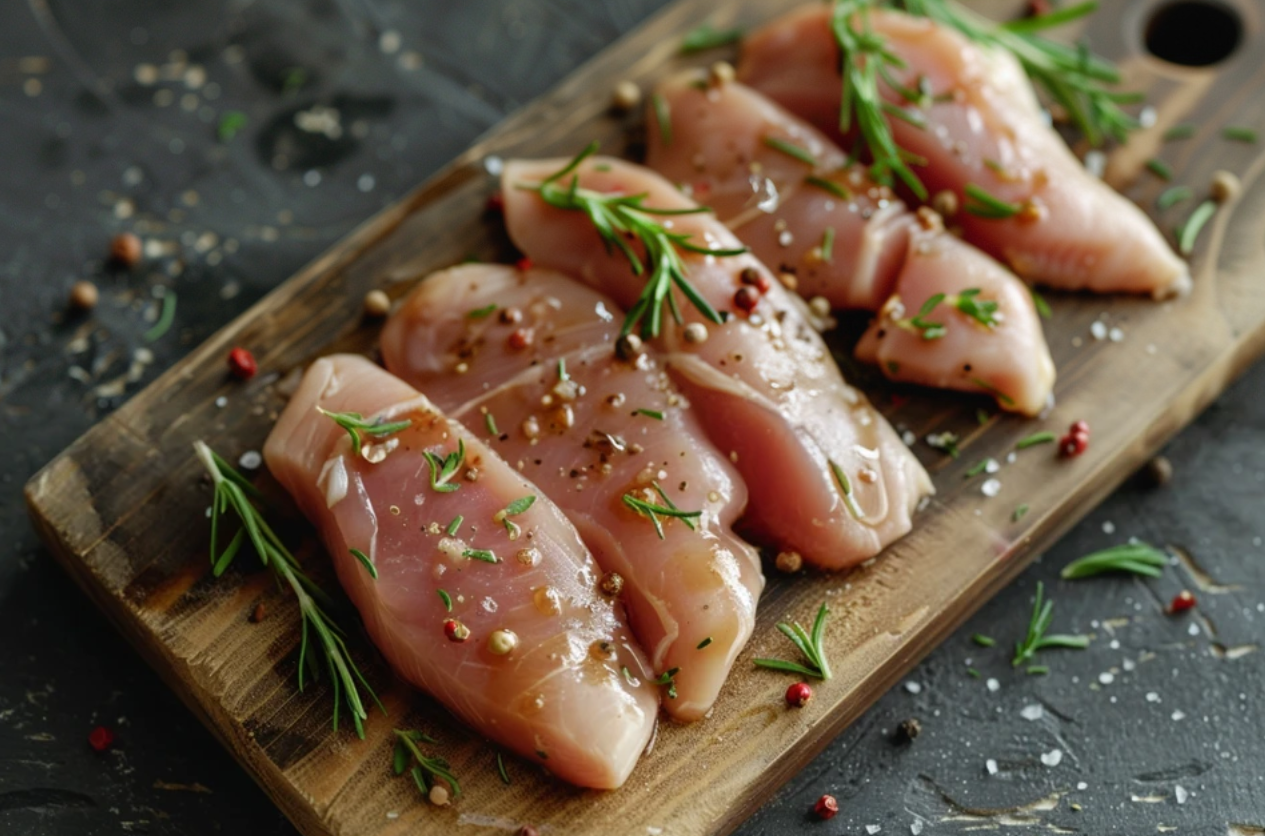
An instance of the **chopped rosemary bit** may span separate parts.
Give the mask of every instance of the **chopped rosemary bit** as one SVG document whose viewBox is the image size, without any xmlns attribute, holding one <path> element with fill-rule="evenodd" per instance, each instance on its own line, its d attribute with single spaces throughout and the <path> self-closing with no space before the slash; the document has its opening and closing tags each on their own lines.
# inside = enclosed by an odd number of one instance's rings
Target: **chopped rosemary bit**
<svg viewBox="0 0 1265 836">
<path fill-rule="evenodd" d="M 396 739 L 392 761 L 395 774 L 401 775 L 408 771 L 419 791 L 424 795 L 428 795 L 436 779 L 441 780 L 449 786 L 454 798 L 461 796 L 460 784 L 451 771 L 450 764 L 441 757 L 429 757 L 420 751 L 417 743 L 437 744 L 436 740 L 419 731 L 393 729 Z"/>
<path fill-rule="evenodd" d="M 300 692 L 304 691 L 306 674 L 318 679 L 322 668 L 315 654 L 309 655 L 309 636 L 314 633 L 332 685 L 334 699 L 333 726 L 337 730 L 341 702 L 346 704 L 359 738 L 364 738 L 363 720 L 368 716 L 359 692 L 362 687 L 385 714 L 385 709 L 348 652 L 343 631 L 330 617 L 325 608 L 332 605 L 329 597 L 309 578 L 251 500 L 260 498 L 257 489 L 200 439 L 193 444 L 198 459 L 210 474 L 214 486 L 209 553 L 213 563 L 212 574 L 218 578 L 228 568 L 246 540 L 250 541 L 261 563 L 291 590 L 298 602 L 301 619 L 301 639 L 298 666 L 298 685 Z M 218 540 L 220 519 L 231 509 L 243 525 L 221 553 Z"/>
<path fill-rule="evenodd" d="M 992 327 L 998 324 L 998 320 L 995 316 L 1000 304 L 993 300 L 979 300 L 978 297 L 981 292 L 980 288 L 970 288 L 952 297 L 948 297 L 951 304 L 960 312 L 986 327 Z"/>
<path fill-rule="evenodd" d="M 471 549 L 469 548 L 462 551 L 462 556 L 468 558 L 494 564 L 499 563 L 499 559 L 492 551 L 484 549 Z"/>
<path fill-rule="evenodd" d="M 648 517 L 652 523 L 659 538 L 666 539 L 659 516 L 682 519 L 691 529 L 695 528 L 690 518 L 701 517 L 702 511 L 683 511 L 671 504 L 670 500 L 659 490 L 660 496 L 670 504 L 665 506 L 643 500 L 628 494 L 623 495 L 622 500 L 625 505 L 637 513 Z"/>
<path fill-rule="evenodd" d="M 560 182 L 579 167 L 583 160 L 597 151 L 598 143 L 592 143 L 565 166 L 538 184 L 517 186 L 538 192 L 545 203 L 554 207 L 586 214 L 602 239 L 610 248 L 619 250 L 627 259 L 636 275 L 646 273 L 649 264 L 649 276 L 645 287 L 623 323 L 621 335 L 629 333 L 640 321 L 642 336 L 657 337 L 661 331 L 662 313 L 665 304 L 675 312 L 674 286 L 711 322 L 722 325 L 725 321 L 688 281 L 680 251 L 723 257 L 744 254 L 747 249 L 711 249 L 691 243 L 689 234 L 669 232 L 655 217 L 705 213 L 711 211 L 702 206 L 689 209 L 655 209 L 644 206 L 645 195 L 605 194 L 579 188 L 579 176 L 573 176 L 566 187 Z M 629 242 L 629 238 L 640 242 L 645 249 L 645 262 Z"/>
<path fill-rule="evenodd" d="M 681 54 L 690 54 L 734 43 L 740 40 L 744 33 L 742 29 L 738 28 L 719 30 L 713 28 L 710 24 L 704 23 L 689 32 L 683 37 L 680 48 Z"/>
<path fill-rule="evenodd" d="M 501 780 L 506 786 L 511 785 L 511 780 L 508 774 L 504 761 L 502 753 L 498 751 L 496 756 L 497 768 Z"/>
<path fill-rule="evenodd" d="M 696 647 L 696 649 L 701 650 L 705 648 L 710 645 L 713 641 L 712 637 L 708 636 L 701 641 Z"/>
<path fill-rule="evenodd" d="M 656 480 L 652 484 L 653 488 L 663 501 L 667 507 L 674 511 L 678 511 L 679 507 L 670 499 Z M 691 530 L 695 530 L 695 523 L 689 516 L 681 517 L 682 522 Z"/>
<path fill-rule="evenodd" d="M 566 369 L 566 363 L 565 358 L 560 358 L 557 363 L 557 373 L 559 381 L 564 382 L 569 381 L 570 377 Z"/>
<path fill-rule="evenodd" d="M 865 517 L 854 497 L 851 483 L 839 464 L 832 460 L 827 460 L 841 492 L 845 506 L 854 518 L 860 520 Z"/>
<path fill-rule="evenodd" d="M 843 185 L 834 181 L 813 175 L 809 175 L 804 178 L 804 182 L 809 185 L 819 188 L 827 192 L 841 200 L 848 200 L 852 198 L 852 193 Z"/>
<path fill-rule="evenodd" d="M 528 495 L 512 502 L 504 509 L 495 516 L 504 526 L 511 540 L 517 539 L 520 532 L 519 526 L 508 518 L 525 513 L 536 501 L 536 495 Z"/>
<path fill-rule="evenodd" d="M 444 605 L 447 612 L 452 612 L 452 599 L 449 593 L 443 589 L 438 589 L 437 591 L 440 598 Z"/>
<path fill-rule="evenodd" d="M 498 427 L 493 414 L 490 411 L 484 414 L 485 420 L 485 426 L 489 434 L 493 436 L 498 436 L 500 435 Z"/>
<path fill-rule="evenodd" d="M 976 644 L 982 647 L 992 647 L 996 644 L 995 639 L 983 634 L 977 633 L 972 635 L 972 641 Z"/>
<path fill-rule="evenodd" d="M 679 666 L 666 671 L 654 680 L 654 683 L 661 686 L 667 685 L 667 696 L 671 699 L 676 699 L 678 695 L 675 680 L 676 675 L 680 672 Z"/>
<path fill-rule="evenodd" d="M 458 490 L 459 484 L 450 482 L 452 478 L 463 463 L 465 455 L 464 441 L 459 438 L 458 449 L 442 458 L 428 451 L 423 451 L 423 455 L 430 468 L 430 481 L 432 489 L 441 493 L 446 493 Z"/>
<path fill-rule="evenodd" d="M 1197 130 L 1195 125 L 1187 123 L 1181 123 L 1172 126 L 1164 132 L 1163 137 L 1164 141 L 1184 140 L 1194 136 Z"/>
<path fill-rule="evenodd" d="M 1179 203 L 1192 197 L 1194 193 L 1189 187 L 1180 185 L 1168 188 L 1157 197 L 1156 202 L 1157 209 L 1166 210 Z"/>
<path fill-rule="evenodd" d="M 983 426 L 987 424 L 990 419 L 989 413 L 985 410 L 977 407 L 976 414 L 977 425 Z"/>
<path fill-rule="evenodd" d="M 833 262 L 833 249 L 835 237 L 835 231 L 833 227 L 827 227 L 824 231 L 820 249 L 822 260 L 828 263 Z"/>
<path fill-rule="evenodd" d="M 1038 651 L 1051 647 L 1083 649 L 1089 645 L 1089 637 L 1083 635 L 1047 634 L 1052 618 L 1053 601 L 1044 599 L 1044 587 L 1042 582 L 1038 581 L 1033 611 L 1025 639 L 1016 643 L 1015 654 L 1011 665 L 1017 667 L 1033 659 Z"/>
<path fill-rule="evenodd" d="M 165 335 L 170 329 L 174 321 L 177 299 L 176 292 L 166 288 L 162 298 L 161 311 L 157 322 L 143 334 L 143 339 L 147 342 L 153 342 Z"/>
<path fill-rule="evenodd" d="M 661 142 L 665 147 L 671 145 L 673 137 L 670 108 L 666 99 L 660 93 L 654 93 L 651 98 L 651 102 L 658 127 Z"/>
<path fill-rule="evenodd" d="M 372 579 L 378 580 L 378 572 L 375 566 L 368 556 L 362 550 L 351 548 L 349 553 L 362 564 Z"/>
<path fill-rule="evenodd" d="M 816 167 L 818 162 L 815 156 L 807 149 L 788 141 L 776 137 L 766 136 L 762 140 L 764 145 L 780 152 L 812 167 Z"/>
<path fill-rule="evenodd" d="M 633 415 L 641 415 L 660 421 L 664 420 L 664 413 L 660 411 L 642 408 L 639 408 L 633 411 Z"/>
<path fill-rule="evenodd" d="M 1216 212 L 1217 206 L 1213 200 L 1205 200 L 1194 211 L 1178 232 L 1179 250 L 1182 255 L 1190 255 L 1194 248 L 1195 242 L 1203 228 Z"/>
<path fill-rule="evenodd" d="M 964 473 L 964 478 L 971 478 L 985 472 L 992 458 L 986 458 L 979 461 Z"/>
<path fill-rule="evenodd" d="M 926 439 L 928 445 L 935 449 L 941 450 L 946 454 L 955 459 L 959 458 L 961 452 L 958 444 L 960 439 L 954 432 L 945 432 L 929 434 Z"/>
<path fill-rule="evenodd" d="M 450 536 L 455 536 L 465 518 L 461 515 L 456 515 L 446 528 L 446 533 Z"/>
<path fill-rule="evenodd" d="M 1230 126 L 1223 129 L 1222 133 L 1222 137 L 1228 140 L 1249 143 L 1255 143 L 1257 140 L 1257 134 L 1255 130 L 1246 127 Z"/>
<path fill-rule="evenodd" d="M 938 339 L 944 336 L 946 332 L 944 324 L 939 322 L 929 321 L 925 319 L 946 297 L 942 292 L 929 297 L 924 303 L 914 317 L 898 321 L 896 325 L 912 330 L 918 330 L 924 340 L 931 340 Z"/>
<path fill-rule="evenodd" d="M 634 678 L 631 674 L 627 666 L 621 666 L 621 671 L 624 678 L 627 683 L 631 685 L 635 684 Z"/>
<path fill-rule="evenodd" d="M 1031 665 L 1026 668 L 1026 673 L 1029 675 L 1045 675 L 1049 673 L 1049 667 L 1045 665 Z"/>
<path fill-rule="evenodd" d="M 1015 445 L 1015 449 L 1020 450 L 1026 449 L 1029 447 L 1055 442 L 1057 439 L 1054 433 L 1047 431 L 1032 434 L 1018 441 Z"/>
<path fill-rule="evenodd" d="M 1141 542 L 1133 542 L 1126 544 L 1098 551 L 1077 559 L 1067 565 L 1059 575 L 1064 579 L 1079 579 L 1113 571 L 1127 572 L 1152 577 L 1159 577 L 1168 562 L 1167 556 L 1161 551 L 1148 544 Z"/>
<path fill-rule="evenodd" d="M 1012 521 L 1017 522 L 1021 520 L 1027 514 L 1030 509 L 1029 504 L 1021 504 L 1016 507 L 1012 515 Z"/>
<path fill-rule="evenodd" d="M 334 421 L 339 426 L 348 432 L 351 439 L 353 454 L 360 456 L 362 449 L 362 432 L 378 439 L 401 431 L 412 425 L 411 419 L 394 422 L 385 422 L 381 420 L 367 421 L 361 413 L 351 412 L 338 413 L 328 411 L 318 406 L 317 411 Z"/>
<path fill-rule="evenodd" d="M 967 674 L 973 678 L 980 678 L 981 676 L 980 672 L 976 669 L 972 667 L 967 667 Z"/>
<path fill-rule="evenodd" d="M 1161 160 L 1153 157 L 1146 162 L 1147 169 L 1160 178 L 1167 181 L 1172 179 L 1172 170 L 1170 166 Z"/>
<path fill-rule="evenodd" d="M 248 117 L 242 111 L 230 110 L 223 113 L 217 126 L 217 135 L 220 143 L 228 143 L 248 124 Z"/>
<path fill-rule="evenodd" d="M 991 394 L 1005 405 L 1014 405 L 1014 400 L 990 383 L 979 378 L 971 377 L 970 381 Z"/>
<path fill-rule="evenodd" d="M 1023 210 L 1022 205 L 1005 201 L 992 195 L 979 186 L 973 183 L 968 183 L 964 189 L 967 199 L 965 205 L 965 211 L 980 217 L 991 219 L 1001 219 L 1013 217 Z"/>
<path fill-rule="evenodd" d="M 466 315 L 468 319 L 482 319 L 487 317 L 495 311 L 498 307 L 494 302 L 483 307 L 471 310 Z"/>
<path fill-rule="evenodd" d="M 793 673 L 829 681 L 831 674 L 824 648 L 824 627 L 829 611 L 827 605 L 823 603 L 817 613 L 811 633 L 807 631 L 797 622 L 778 622 L 777 627 L 799 650 L 807 664 L 802 664 L 781 659 L 759 658 L 752 660 L 756 666 Z"/>
<path fill-rule="evenodd" d="M 1040 293 L 1034 287 L 1029 287 L 1030 293 L 1036 310 L 1041 319 L 1050 320 L 1052 316 L 1052 311 L 1048 303 Z"/>
</svg>

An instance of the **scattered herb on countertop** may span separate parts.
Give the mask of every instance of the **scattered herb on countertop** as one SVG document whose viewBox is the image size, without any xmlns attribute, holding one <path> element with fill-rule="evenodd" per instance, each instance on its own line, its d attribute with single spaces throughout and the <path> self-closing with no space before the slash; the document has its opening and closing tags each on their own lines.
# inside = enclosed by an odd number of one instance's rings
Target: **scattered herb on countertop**
<svg viewBox="0 0 1265 836">
<path fill-rule="evenodd" d="M 1016 643 L 1012 666 L 1017 667 L 1033 659 L 1038 651 L 1053 647 L 1083 649 L 1089 645 L 1089 637 L 1084 635 L 1054 634 L 1047 634 L 1052 620 L 1053 601 L 1044 598 L 1044 584 L 1038 581 L 1033 610 L 1025 639 Z"/>
<path fill-rule="evenodd" d="M 817 612 L 811 633 L 807 631 L 797 622 L 790 623 L 780 622 L 776 626 L 799 650 L 807 664 L 778 659 L 758 658 L 753 660 L 756 666 L 827 680 L 832 677 L 826 656 L 824 645 L 824 629 L 829 610 L 824 602 Z"/>
<path fill-rule="evenodd" d="M 1162 138 L 1166 141 L 1171 141 L 1187 139 L 1195 135 L 1197 129 L 1195 125 L 1187 123 L 1182 123 L 1171 126 L 1164 133 Z"/>
<path fill-rule="evenodd" d="M 454 798 L 461 796 L 461 788 L 458 780 L 453 774 L 449 763 L 441 757 L 433 757 L 423 754 L 417 744 L 422 743 L 436 745 L 438 741 L 419 731 L 394 729 L 393 732 L 396 737 L 392 760 L 393 770 L 398 777 L 408 771 L 421 794 L 428 796 L 437 778 L 447 784 Z"/>
<path fill-rule="evenodd" d="M 162 304 L 159 317 L 155 324 L 143 334 L 143 339 L 147 342 L 154 342 L 166 334 L 173 324 L 177 301 L 177 294 L 172 290 L 165 287 L 162 297 Z"/>
<path fill-rule="evenodd" d="M 1064 579 L 1079 579 L 1114 571 L 1131 573 L 1152 577 L 1160 577 L 1163 569 L 1168 563 L 1168 557 L 1164 552 L 1144 542 L 1132 542 L 1095 552 L 1077 559 L 1065 566 L 1059 575 Z"/>
<path fill-rule="evenodd" d="M 322 669 L 316 653 L 322 657 L 332 685 L 334 701 L 333 727 L 338 728 L 341 701 L 351 715 L 358 737 L 364 738 L 363 722 L 368 715 L 360 694 L 361 686 L 385 714 L 385 709 L 348 652 L 343 631 L 326 612 L 331 600 L 302 570 L 298 562 L 269 525 L 253 501 L 259 498 L 257 489 L 201 440 L 194 442 L 195 453 L 210 475 L 214 488 L 211 510 L 210 556 L 213 563 L 213 575 L 219 578 L 232 562 L 248 539 L 261 562 L 294 593 L 299 605 L 302 629 L 298 667 L 298 687 L 302 693 L 308 675 L 317 680 Z M 223 550 L 219 551 L 219 528 L 221 520 L 230 509 L 243 525 Z M 318 651 L 312 652 L 310 637 L 314 634 Z"/>
<path fill-rule="evenodd" d="M 511 785 L 511 780 L 509 776 L 504 762 L 503 753 L 498 751 L 496 756 L 497 768 L 500 779 L 506 786 Z"/>
<path fill-rule="evenodd" d="M 1161 160 L 1153 157 L 1146 162 L 1147 169 L 1160 178 L 1166 181 L 1171 180 L 1173 172 L 1170 166 Z"/>
<path fill-rule="evenodd" d="M 248 119 L 245 113 L 235 110 L 225 111 L 221 116 L 217 126 L 217 135 L 220 143 L 229 143 L 242 130 L 247 126 Z"/>
<path fill-rule="evenodd" d="M 1194 248 L 1195 243 L 1203 228 L 1216 212 L 1217 204 L 1211 200 L 1205 200 L 1194 211 L 1178 231 L 1179 250 L 1182 255 L 1190 255 Z"/>
<path fill-rule="evenodd" d="M 1058 439 L 1053 432 L 1043 431 L 1029 435 L 1015 443 L 1015 450 L 1023 450 L 1033 446 L 1054 442 Z"/>
<path fill-rule="evenodd" d="M 1029 512 L 1030 508 L 1029 504 L 1021 504 L 1016 507 L 1012 515 L 1012 521 L 1019 522 Z"/>
<path fill-rule="evenodd" d="M 1223 129 L 1222 134 L 1223 138 L 1228 140 L 1254 144 L 1257 140 L 1257 135 L 1256 131 L 1250 128 L 1237 126 L 1229 126 Z"/>
<path fill-rule="evenodd" d="M 666 99 L 660 93 L 654 93 L 651 98 L 651 103 L 654 111 L 655 119 L 658 125 L 660 140 L 665 147 L 671 145 L 673 136 L 670 107 Z"/>
<path fill-rule="evenodd" d="M 972 641 L 976 644 L 982 647 L 992 647 L 996 644 L 995 639 L 983 634 L 977 633 L 972 635 Z"/>
<path fill-rule="evenodd" d="M 689 31 L 683 38 L 680 47 L 681 54 L 691 54 L 734 43 L 742 39 L 744 33 L 742 28 L 716 29 L 706 22 Z"/>
<path fill-rule="evenodd" d="M 1170 208 L 1178 203 L 1193 197 L 1193 192 L 1189 187 L 1179 185 L 1168 188 L 1159 195 L 1156 200 L 1156 207 L 1162 211 Z"/>
</svg>

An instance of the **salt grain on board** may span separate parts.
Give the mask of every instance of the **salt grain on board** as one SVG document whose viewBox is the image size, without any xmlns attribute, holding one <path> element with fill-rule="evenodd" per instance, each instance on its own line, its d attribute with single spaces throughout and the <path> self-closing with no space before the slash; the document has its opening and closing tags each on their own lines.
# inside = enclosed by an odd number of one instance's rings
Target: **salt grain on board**
<svg viewBox="0 0 1265 836">
<path fill-rule="evenodd" d="M 1175 785 L 1174 792 L 1176 803 L 1179 805 L 1184 805 L 1188 798 L 1189 794 L 1187 790 L 1180 785 Z"/>
<path fill-rule="evenodd" d="M 1039 704 L 1029 704 L 1020 711 L 1020 716 L 1029 721 L 1035 721 L 1040 719 L 1044 714 L 1044 708 Z"/>
<path fill-rule="evenodd" d="M 1040 754 L 1040 759 L 1043 764 L 1049 767 L 1056 767 L 1061 763 L 1063 756 L 1061 749 L 1054 749 L 1046 753 Z"/>
<path fill-rule="evenodd" d="M 998 770 L 998 765 L 996 760 L 990 758 L 986 762 L 986 768 L 989 775 L 993 775 L 997 774 Z"/>
<path fill-rule="evenodd" d="M 1176 710 L 1171 714 L 1171 719 L 1175 722 L 1181 721 L 1186 717 L 1185 713 L 1180 710 Z"/>
<path fill-rule="evenodd" d="M 1000 685 L 999 681 L 995 678 L 989 678 L 986 682 L 986 686 L 989 692 L 996 692 L 1000 689 Z"/>
<path fill-rule="evenodd" d="M 905 689 L 911 694 L 919 694 L 922 690 L 922 685 L 916 681 L 907 681 L 905 684 Z"/>
</svg>

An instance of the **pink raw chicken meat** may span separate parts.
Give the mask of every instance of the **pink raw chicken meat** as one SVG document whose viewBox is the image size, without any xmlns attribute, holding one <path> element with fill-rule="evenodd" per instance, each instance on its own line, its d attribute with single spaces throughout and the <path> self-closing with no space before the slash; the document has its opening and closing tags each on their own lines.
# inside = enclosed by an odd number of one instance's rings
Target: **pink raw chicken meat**
<svg viewBox="0 0 1265 836">
<path fill-rule="evenodd" d="M 617 359 L 614 347 L 622 315 L 612 300 L 558 273 L 540 269 L 522 271 L 499 265 L 476 264 L 453 268 L 425 278 L 388 323 L 380 341 L 387 368 L 420 389 L 434 393 L 439 409 L 479 431 L 489 446 L 549 494 L 577 528 L 603 570 L 621 575 L 631 626 L 657 673 L 676 669 L 676 697 L 664 700 L 664 708 L 677 720 L 696 720 L 708 712 L 754 625 L 756 603 L 764 584 L 758 553 L 730 528 L 746 504 L 746 489 L 732 467 L 706 440 L 696 415 L 649 352 L 630 362 Z M 650 519 L 626 506 L 625 494 L 667 508 L 655 485 L 680 509 L 703 512 L 692 528 L 680 520 L 661 516 L 662 539 Z M 529 346 L 510 342 L 515 332 L 532 334 Z"/>
<path fill-rule="evenodd" d="M 732 460 L 746 482 L 752 500 L 743 522 L 778 548 L 793 549 L 818 566 L 839 569 L 870 558 L 910 529 L 912 514 L 920 499 L 932 491 L 928 476 L 889 425 L 858 391 L 845 384 L 823 341 L 807 322 L 800 305 L 752 255 L 718 256 L 682 252 L 690 283 L 715 309 L 730 313 L 726 325 L 708 324 L 710 335 L 704 342 L 690 343 L 668 316 L 658 341 L 667 367 L 697 412 L 713 442 Z M 618 251 L 609 251 L 585 214 L 549 206 L 531 187 L 563 168 L 566 159 L 507 162 L 502 179 L 507 224 L 513 241 L 538 265 L 557 269 L 604 291 L 625 309 L 634 305 L 646 282 Z M 645 206 L 663 209 L 690 209 L 696 206 L 665 179 L 643 167 L 612 158 L 587 158 L 575 171 L 583 190 L 604 194 L 645 195 Z M 741 248 L 733 234 L 709 213 L 673 216 L 667 220 L 673 233 L 689 235 L 692 242 L 715 249 Z M 765 287 L 750 312 L 735 312 L 735 293 L 742 287 Z M 702 315 L 674 288 L 673 293 L 687 323 L 702 321 Z"/>
<path fill-rule="evenodd" d="M 652 107 L 649 111 L 648 164 L 675 182 L 690 184 L 695 197 L 708 203 L 759 257 L 797 275 L 797 289 L 806 296 L 822 295 L 834 306 L 893 312 L 904 308 L 910 317 L 931 296 L 979 289 L 979 300 L 1000 302 L 998 325 L 989 328 L 958 314 L 946 314 L 946 337 L 933 340 L 879 323 L 870 333 L 889 336 L 860 343 L 858 358 L 877 363 L 890 379 L 993 395 L 1003 408 L 1033 415 L 1050 400 L 1055 372 L 1028 290 L 1013 274 L 984 254 L 944 232 L 935 214 L 916 219 L 891 191 L 870 181 L 860 165 L 844 168 L 845 155 L 830 139 L 755 91 L 735 82 L 700 87 L 697 73 L 683 73 L 656 88 L 671 113 L 672 141 L 665 144 Z"/>
<path fill-rule="evenodd" d="M 375 644 L 403 678 L 432 695 L 475 729 L 576 785 L 612 789 L 624 783 L 654 730 L 658 697 L 641 654 L 630 641 L 619 613 L 597 590 L 599 571 L 573 527 L 549 499 L 456 422 L 445 419 L 424 396 L 362 357 L 339 355 L 314 362 L 270 435 L 263 452 L 269 468 L 320 532 L 346 592 L 359 611 Z M 348 434 L 316 408 L 390 420 L 412 419 L 412 426 L 353 455 Z M 422 450 L 443 456 L 457 449 L 459 439 L 465 444 L 465 463 L 454 480 L 458 491 L 435 492 Z M 512 543 L 493 515 L 528 494 L 538 498 L 516 521 L 524 536 Z M 508 655 L 496 655 L 489 647 L 489 635 L 498 630 L 512 630 L 519 643 Z M 456 617 L 470 630 L 469 640 L 459 644 L 445 638 L 444 621 Z M 350 552 L 353 547 L 367 553 L 379 572 L 376 582 Z M 490 549 L 501 561 L 494 564 L 461 555 L 467 549 Z M 536 591 L 549 590 L 558 611 L 542 612 Z M 450 537 L 444 529 L 457 514 L 466 517 L 462 529 Z M 447 590 L 454 604 L 450 615 L 437 592 Z M 467 467 L 479 471 L 477 482 L 462 476 Z M 620 672 L 623 665 L 633 672 L 631 681 Z"/>
<path fill-rule="evenodd" d="M 936 95 L 930 106 L 919 109 L 925 129 L 898 118 L 888 118 L 897 145 L 928 162 L 913 169 L 931 193 L 951 190 L 965 206 L 964 188 L 971 183 L 1003 201 L 1033 207 L 1031 211 L 996 220 L 960 211 L 957 217 L 967 240 L 1007 264 L 1025 279 L 1061 289 L 1143 293 L 1161 297 L 1185 292 L 1191 284 L 1188 267 L 1170 248 L 1143 211 L 1088 172 L 1045 121 L 1031 86 L 1020 65 L 1009 53 L 983 48 L 956 31 L 926 19 L 892 11 L 870 12 L 872 30 L 887 39 L 888 48 L 908 66 L 892 71 L 900 83 L 914 89 L 923 77 Z M 831 6 L 816 4 L 799 8 L 752 34 L 744 44 L 738 77 L 829 134 L 837 134 L 841 90 L 840 55 L 831 27 Z M 910 105 L 899 93 L 883 83 L 883 95 L 898 108 Z"/>
<path fill-rule="evenodd" d="M 1029 290 L 997 262 L 946 232 L 920 229 L 913 232 L 909 255 L 899 277 L 896 291 L 856 347 L 857 359 L 878 364 L 889 378 L 929 386 L 992 394 L 1004 409 L 1035 416 L 1050 403 L 1055 371 Z M 975 302 L 997 302 L 996 324 L 985 326 L 953 305 L 954 299 L 969 290 L 979 290 Z M 908 322 L 930 298 L 941 293 L 947 297 L 923 319 L 944 325 L 943 336 L 930 340 Z"/>
</svg>

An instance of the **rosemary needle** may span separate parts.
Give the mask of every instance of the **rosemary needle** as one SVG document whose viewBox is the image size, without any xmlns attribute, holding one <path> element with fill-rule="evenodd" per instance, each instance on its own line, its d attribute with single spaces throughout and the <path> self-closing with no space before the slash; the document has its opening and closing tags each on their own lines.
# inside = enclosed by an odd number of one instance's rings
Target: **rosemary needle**
<svg viewBox="0 0 1265 836">
<path fill-rule="evenodd" d="M 766 136 L 763 140 L 763 144 L 812 167 L 816 167 L 818 162 L 814 155 L 807 149 L 788 141 L 776 137 Z"/>
<path fill-rule="evenodd" d="M 1205 200 L 1194 211 L 1179 231 L 1179 250 L 1182 255 L 1190 255 L 1194 248 L 1195 243 L 1203 228 L 1216 212 L 1217 206 L 1213 200 Z"/>
<path fill-rule="evenodd" d="M 1193 196 L 1193 192 L 1189 187 L 1179 185 L 1168 188 L 1159 195 L 1156 200 L 1156 205 L 1158 209 L 1165 210 Z"/>
<path fill-rule="evenodd" d="M 744 34 L 742 29 L 737 28 L 720 30 L 713 28 L 710 24 L 704 23 L 689 32 L 683 37 L 680 48 L 681 54 L 690 54 L 734 43 L 740 40 Z"/>
<path fill-rule="evenodd" d="M 827 680 L 832 677 L 824 649 L 824 629 L 829 610 L 824 602 L 817 612 L 811 633 L 807 631 L 797 622 L 778 622 L 777 627 L 799 650 L 807 664 L 802 664 L 781 659 L 759 658 L 753 660 L 754 664 L 759 667 L 799 674 L 804 676 Z"/>
<path fill-rule="evenodd" d="M 395 729 L 396 743 L 393 751 L 392 764 L 395 775 L 401 775 L 408 771 L 419 791 L 424 795 L 429 794 L 437 778 L 450 786 L 454 799 L 462 794 L 459 782 L 452 772 L 450 764 L 444 758 L 427 756 L 419 748 L 418 743 L 436 744 L 437 740 L 419 731 Z"/>
<path fill-rule="evenodd" d="M 160 338 L 169 331 L 174 320 L 177 298 L 175 292 L 168 289 L 163 293 L 161 312 L 158 320 L 152 328 L 145 332 L 143 339 L 147 342 L 153 342 Z"/>
<path fill-rule="evenodd" d="M 309 654 L 310 636 L 315 635 L 316 645 L 330 679 L 334 699 L 333 726 L 338 729 L 341 702 L 346 704 L 359 738 L 364 738 L 363 720 L 368 716 L 360 694 L 361 686 L 385 713 L 385 709 L 348 652 L 343 632 L 325 611 L 331 600 L 302 570 L 297 560 L 284 545 L 253 502 L 259 496 L 254 486 L 199 439 L 193 445 L 197 457 L 210 475 L 214 486 L 211 515 L 210 554 L 213 564 L 212 574 L 217 578 L 228 568 L 246 540 L 250 541 L 260 561 L 288 586 L 297 599 L 301 617 L 301 637 L 298 667 L 298 688 L 303 692 L 307 673 L 317 679 L 322 668 L 315 654 Z M 243 525 L 221 553 L 218 540 L 220 520 L 231 510 Z"/>
<path fill-rule="evenodd" d="M 1016 645 L 1012 666 L 1017 667 L 1033 659 L 1040 650 L 1052 647 L 1083 649 L 1089 645 L 1089 637 L 1083 635 L 1047 634 L 1052 620 L 1053 601 L 1044 598 L 1044 585 L 1039 580 L 1032 614 L 1025 638 Z"/>
<path fill-rule="evenodd" d="M 1034 446 L 1047 443 L 1052 443 L 1057 440 L 1055 434 L 1047 431 L 1032 434 L 1022 439 L 1015 444 L 1016 450 L 1022 450 Z"/>
<path fill-rule="evenodd" d="M 1091 553 L 1069 563 L 1061 572 L 1062 579 L 1078 579 L 1115 571 L 1132 573 L 1152 577 L 1159 577 L 1168 562 L 1167 556 L 1161 551 L 1143 542 L 1134 542 Z"/>
<path fill-rule="evenodd" d="M 1157 158 L 1151 158 L 1146 163 L 1147 169 L 1157 176 L 1166 181 L 1171 180 L 1173 173 L 1171 168 L 1168 164 Z"/>
</svg>

